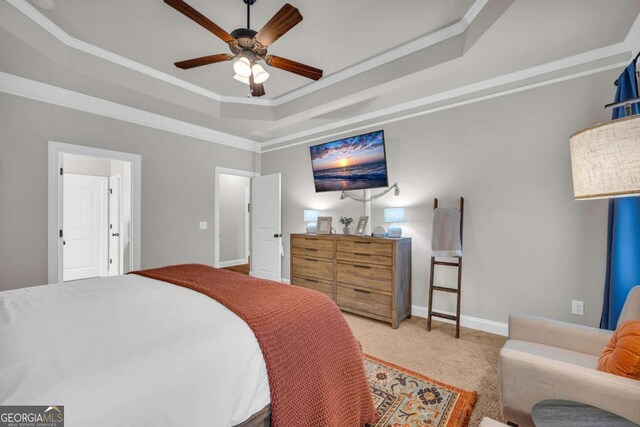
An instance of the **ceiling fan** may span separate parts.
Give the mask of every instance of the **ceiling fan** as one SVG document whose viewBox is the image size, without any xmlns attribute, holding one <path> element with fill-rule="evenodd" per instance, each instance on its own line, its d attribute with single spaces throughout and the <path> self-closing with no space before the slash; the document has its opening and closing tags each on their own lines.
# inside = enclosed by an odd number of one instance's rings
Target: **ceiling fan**
<svg viewBox="0 0 640 427">
<path fill-rule="evenodd" d="M 315 80 L 319 80 L 323 74 L 322 70 L 284 58 L 266 53 L 269 46 L 300 22 L 303 18 L 298 9 L 286 3 L 258 32 L 250 29 L 250 8 L 258 0 L 243 0 L 247 5 L 247 28 L 240 28 L 228 33 L 206 17 L 182 0 L 164 0 L 164 2 L 203 27 L 228 44 L 231 54 L 222 53 L 176 62 L 176 66 L 182 69 L 187 69 L 220 62 L 235 60 L 233 67 L 236 74 L 233 78 L 250 86 L 250 94 L 255 97 L 263 96 L 265 92 L 263 84 L 270 76 L 258 62 L 262 61 L 271 66 Z"/>
</svg>

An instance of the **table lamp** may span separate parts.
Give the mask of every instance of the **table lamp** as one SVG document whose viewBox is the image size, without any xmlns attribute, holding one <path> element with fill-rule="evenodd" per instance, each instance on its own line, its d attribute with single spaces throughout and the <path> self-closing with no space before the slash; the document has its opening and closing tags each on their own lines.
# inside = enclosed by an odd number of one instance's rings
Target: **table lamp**
<svg viewBox="0 0 640 427">
<path fill-rule="evenodd" d="M 306 234 L 314 234 L 316 231 L 316 226 L 317 220 L 320 215 L 320 211 L 316 210 L 312 210 L 304 209 L 304 221 L 308 223 L 306 227 Z"/>
<path fill-rule="evenodd" d="M 402 228 L 395 223 L 405 222 L 405 209 L 400 207 L 401 208 L 384 208 L 384 219 L 386 223 L 392 223 L 387 232 L 387 237 L 393 238 L 397 238 L 401 237 L 402 233 Z"/>
</svg>

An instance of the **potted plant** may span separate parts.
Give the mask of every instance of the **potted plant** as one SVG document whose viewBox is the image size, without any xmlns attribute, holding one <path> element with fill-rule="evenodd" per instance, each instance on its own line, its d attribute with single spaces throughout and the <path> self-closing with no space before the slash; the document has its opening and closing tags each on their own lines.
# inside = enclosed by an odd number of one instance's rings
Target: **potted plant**
<svg viewBox="0 0 640 427">
<path fill-rule="evenodd" d="M 343 232 L 346 236 L 347 235 L 351 234 L 350 225 L 353 221 L 353 218 L 349 217 L 344 217 L 344 216 L 340 218 L 339 222 L 344 225 Z"/>
</svg>

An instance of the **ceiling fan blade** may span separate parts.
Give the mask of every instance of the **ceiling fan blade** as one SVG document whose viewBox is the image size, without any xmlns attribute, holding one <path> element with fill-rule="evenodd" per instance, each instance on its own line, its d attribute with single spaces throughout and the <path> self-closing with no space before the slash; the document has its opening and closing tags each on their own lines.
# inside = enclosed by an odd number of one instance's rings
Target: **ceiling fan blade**
<svg viewBox="0 0 640 427">
<path fill-rule="evenodd" d="M 178 62 L 175 63 L 175 66 L 182 69 L 189 69 L 205 65 L 221 62 L 232 60 L 235 56 L 228 54 L 214 54 L 216 55 L 211 55 Z"/>
<path fill-rule="evenodd" d="M 164 0 L 164 2 L 203 27 L 215 35 L 222 40 L 227 43 L 231 42 L 235 40 L 231 35 L 182 0 Z"/>
<path fill-rule="evenodd" d="M 323 75 L 323 71 L 319 69 L 284 58 L 272 55 L 267 55 L 264 60 L 268 65 L 315 80 L 319 80 Z"/>
<path fill-rule="evenodd" d="M 253 75 L 251 75 L 250 78 L 250 91 L 252 96 L 255 97 L 259 97 L 265 95 L 266 92 L 265 92 L 263 84 L 259 83 L 255 83 Z"/>
<path fill-rule="evenodd" d="M 268 21 L 256 35 L 255 38 L 262 46 L 267 47 L 270 45 L 296 25 L 303 20 L 303 18 L 298 9 L 287 3 Z"/>
</svg>

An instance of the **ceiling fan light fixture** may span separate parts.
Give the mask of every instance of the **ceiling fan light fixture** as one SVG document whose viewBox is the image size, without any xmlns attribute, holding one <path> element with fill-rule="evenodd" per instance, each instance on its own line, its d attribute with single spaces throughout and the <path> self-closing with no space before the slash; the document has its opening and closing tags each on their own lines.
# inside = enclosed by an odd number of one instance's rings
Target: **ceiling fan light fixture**
<svg viewBox="0 0 640 427">
<path fill-rule="evenodd" d="M 240 76 L 248 79 L 251 74 L 252 70 L 250 60 L 245 57 L 241 57 L 234 62 L 233 67 L 236 74 Z"/>
<path fill-rule="evenodd" d="M 235 74 L 233 78 L 238 81 L 247 85 L 250 85 L 250 81 L 249 77 L 244 77 L 238 74 Z"/>
<path fill-rule="evenodd" d="M 266 95 L 263 83 L 270 77 L 268 72 L 260 65 L 255 62 L 263 61 L 270 66 L 314 80 L 319 80 L 323 74 L 322 70 L 289 59 L 268 54 L 269 47 L 303 20 L 299 10 L 288 3 L 284 4 L 259 31 L 251 30 L 250 19 L 251 7 L 257 0 L 243 0 L 247 7 L 247 23 L 246 28 L 238 28 L 229 33 L 188 4 L 185 0 L 163 0 L 166 4 L 210 32 L 219 39 L 228 45 L 231 54 L 219 53 L 175 62 L 174 65 L 182 70 L 186 70 L 211 64 L 231 61 L 234 72 L 234 79 L 250 86 L 250 96 L 259 97 Z M 53 3 L 58 0 L 22 0 L 35 2 Z"/>
<path fill-rule="evenodd" d="M 254 64 L 252 67 L 252 71 L 254 78 L 255 83 L 259 84 L 263 83 L 269 78 L 269 74 L 262 66 L 258 64 Z"/>
</svg>

